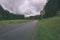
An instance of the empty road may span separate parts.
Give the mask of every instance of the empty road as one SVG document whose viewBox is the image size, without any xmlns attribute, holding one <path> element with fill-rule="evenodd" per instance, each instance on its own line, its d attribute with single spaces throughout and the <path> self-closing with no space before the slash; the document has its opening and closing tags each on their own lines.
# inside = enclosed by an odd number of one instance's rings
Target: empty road
<svg viewBox="0 0 60 40">
<path fill-rule="evenodd" d="M 14 24 L 8 25 L 0 26 L 0 40 L 32 40 L 32 38 L 35 32 L 37 25 L 37 20 L 31 22 L 29 22 L 18 24 Z"/>
</svg>

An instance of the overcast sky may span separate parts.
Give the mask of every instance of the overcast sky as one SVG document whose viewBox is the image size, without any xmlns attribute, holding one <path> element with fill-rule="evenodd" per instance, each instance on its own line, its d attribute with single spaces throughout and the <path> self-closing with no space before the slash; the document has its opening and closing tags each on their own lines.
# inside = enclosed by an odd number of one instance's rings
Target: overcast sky
<svg viewBox="0 0 60 40">
<path fill-rule="evenodd" d="M 3 7 L 5 9 L 10 10 L 8 11 L 13 12 L 19 14 L 23 14 L 27 17 L 30 16 L 39 15 L 41 10 L 42 10 L 47 2 L 47 0 L 0 0 L 0 3 Z"/>
</svg>

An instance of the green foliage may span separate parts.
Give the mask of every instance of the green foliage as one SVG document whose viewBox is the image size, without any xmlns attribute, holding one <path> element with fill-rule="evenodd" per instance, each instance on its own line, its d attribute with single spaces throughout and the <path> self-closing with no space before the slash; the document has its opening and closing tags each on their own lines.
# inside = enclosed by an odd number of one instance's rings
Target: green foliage
<svg viewBox="0 0 60 40">
<path fill-rule="evenodd" d="M 60 0 L 58 0 L 58 10 L 60 10 Z"/>
<path fill-rule="evenodd" d="M 20 15 L 11 13 L 8 11 L 3 9 L 1 5 L 0 6 L 0 20 L 6 20 L 17 19 L 24 19 L 24 15 Z"/>
<path fill-rule="evenodd" d="M 51 17 L 55 16 L 59 8 L 60 4 L 59 5 L 60 1 L 58 0 L 49 0 L 44 9 L 46 12 L 45 17 Z"/>
<path fill-rule="evenodd" d="M 39 15 L 35 15 L 37 16 L 32 16 L 25 18 L 27 19 L 31 19 L 36 20 L 37 19 L 41 19 L 41 16 Z"/>
</svg>

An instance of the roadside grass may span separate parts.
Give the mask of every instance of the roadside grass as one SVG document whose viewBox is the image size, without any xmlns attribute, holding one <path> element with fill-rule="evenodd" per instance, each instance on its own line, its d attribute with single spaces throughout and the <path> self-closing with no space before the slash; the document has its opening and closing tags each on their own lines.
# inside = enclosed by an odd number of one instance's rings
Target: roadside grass
<svg viewBox="0 0 60 40">
<path fill-rule="evenodd" d="M 26 22 L 33 21 L 31 20 L 2 20 L 4 21 L 0 21 L 0 25 L 4 25 L 11 24 L 17 24 Z"/>
<path fill-rule="evenodd" d="M 33 40 L 60 40 L 60 17 L 52 17 L 54 18 L 42 19 L 44 20 L 39 20 L 37 30 L 35 36 Z"/>
</svg>

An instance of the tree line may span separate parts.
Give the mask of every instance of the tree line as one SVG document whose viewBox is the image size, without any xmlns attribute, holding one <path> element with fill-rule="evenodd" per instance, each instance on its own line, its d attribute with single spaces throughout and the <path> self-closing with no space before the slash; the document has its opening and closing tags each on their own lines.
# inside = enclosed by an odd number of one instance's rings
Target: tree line
<svg viewBox="0 0 60 40">
<path fill-rule="evenodd" d="M 40 14 L 38 17 L 38 15 L 29 17 L 24 17 L 24 15 L 15 14 L 11 13 L 7 10 L 4 10 L 2 6 L 0 4 L 0 20 L 10 20 L 21 19 L 32 19 L 30 20 L 37 19 L 41 19 L 41 18 Z"/>
<path fill-rule="evenodd" d="M 44 12 L 45 10 L 45 14 L 43 16 L 45 18 L 53 17 L 58 15 L 58 11 L 60 11 L 60 0 L 46 0 L 48 1 L 45 6 L 43 10 Z M 42 16 L 41 15 L 37 16 L 32 16 L 28 18 L 30 19 L 41 19 Z"/>
<path fill-rule="evenodd" d="M 44 8 L 45 12 L 44 18 L 47 18 L 52 17 L 57 15 L 57 11 L 60 11 L 60 0 L 48 0 L 48 2 L 45 6 Z M 5 20 L 18 19 L 41 19 L 41 15 L 37 16 L 39 15 L 29 17 L 27 18 L 24 17 L 24 15 L 20 15 L 11 13 L 8 11 L 3 9 L 3 8 L 0 4 L 0 20 Z"/>
<path fill-rule="evenodd" d="M 0 20 L 6 20 L 17 19 L 24 19 L 24 15 L 20 15 L 11 13 L 8 11 L 3 9 L 3 8 L 0 4 Z"/>
<path fill-rule="evenodd" d="M 48 2 L 44 8 L 44 9 L 46 13 L 44 16 L 44 17 L 49 18 L 47 17 L 52 17 L 57 15 L 57 11 L 60 11 L 60 0 L 48 0 Z"/>
</svg>

